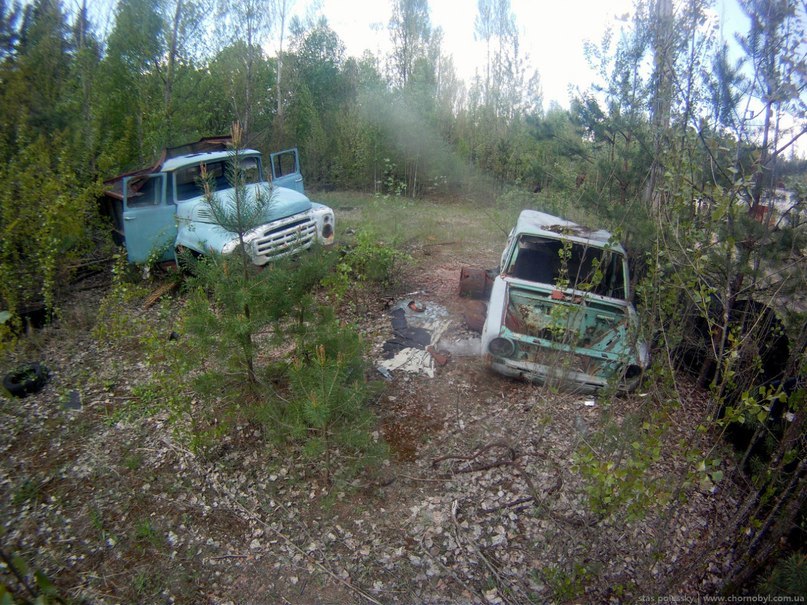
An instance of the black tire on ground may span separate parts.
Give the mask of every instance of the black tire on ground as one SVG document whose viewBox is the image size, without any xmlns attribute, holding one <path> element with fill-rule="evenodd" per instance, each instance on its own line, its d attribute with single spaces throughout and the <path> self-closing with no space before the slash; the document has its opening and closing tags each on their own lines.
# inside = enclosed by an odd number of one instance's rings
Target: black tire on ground
<svg viewBox="0 0 807 605">
<path fill-rule="evenodd" d="M 42 390 L 47 382 L 48 378 L 48 372 L 47 368 L 39 363 L 34 362 L 23 365 L 11 372 L 5 375 L 3 382 L 3 386 L 12 396 L 19 397 L 24 397 L 30 394 L 36 393 Z"/>
</svg>

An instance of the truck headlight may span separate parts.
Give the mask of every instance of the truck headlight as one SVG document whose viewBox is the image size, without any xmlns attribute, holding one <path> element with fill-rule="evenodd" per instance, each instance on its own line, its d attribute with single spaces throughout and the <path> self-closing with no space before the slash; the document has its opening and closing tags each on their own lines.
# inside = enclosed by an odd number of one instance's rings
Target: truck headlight
<svg viewBox="0 0 807 605">
<path fill-rule="evenodd" d="M 515 352 L 515 343 L 507 338 L 497 337 L 492 340 L 488 345 L 488 349 L 493 356 L 502 357 L 511 357 Z"/>
<path fill-rule="evenodd" d="M 641 375 L 643 369 L 639 366 L 634 364 L 630 364 L 627 368 L 625 372 L 625 379 L 631 379 Z"/>
<path fill-rule="evenodd" d="M 334 234 L 334 217 L 332 211 L 326 209 L 321 218 L 321 237 L 326 240 L 332 238 Z"/>
<path fill-rule="evenodd" d="M 238 247 L 240 242 L 238 237 L 232 239 L 225 244 L 224 245 L 221 250 L 221 255 L 228 255 L 233 253 Z"/>
</svg>

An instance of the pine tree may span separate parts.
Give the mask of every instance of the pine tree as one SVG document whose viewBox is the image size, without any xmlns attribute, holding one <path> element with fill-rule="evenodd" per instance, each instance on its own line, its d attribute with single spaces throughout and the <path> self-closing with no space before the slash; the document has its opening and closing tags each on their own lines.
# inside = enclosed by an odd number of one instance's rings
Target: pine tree
<svg viewBox="0 0 807 605">
<path fill-rule="evenodd" d="M 238 282 L 240 289 L 249 290 L 252 273 L 251 259 L 248 255 L 244 237 L 252 229 L 264 223 L 266 215 L 273 201 L 272 190 L 258 186 L 247 189 L 241 164 L 242 157 L 243 135 L 240 125 L 234 124 L 232 130 L 232 148 L 227 171 L 227 179 L 231 188 L 227 194 L 213 190 L 211 186 L 211 178 L 201 166 L 204 191 L 205 211 L 208 218 L 221 229 L 238 236 L 239 244 L 235 252 L 240 268 L 241 278 Z M 239 339 L 248 382 L 252 384 L 257 382 L 255 371 L 252 313 L 252 305 L 250 297 L 245 294 L 242 299 L 241 310 L 243 314 L 243 323 Z"/>
</svg>

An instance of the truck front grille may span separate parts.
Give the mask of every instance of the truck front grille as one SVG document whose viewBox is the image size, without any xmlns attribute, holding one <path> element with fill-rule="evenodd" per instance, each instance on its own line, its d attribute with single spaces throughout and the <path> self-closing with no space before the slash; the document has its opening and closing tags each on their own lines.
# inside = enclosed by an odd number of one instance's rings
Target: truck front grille
<svg viewBox="0 0 807 605">
<path fill-rule="evenodd" d="M 289 222 L 264 231 L 260 236 L 253 241 L 255 256 L 267 259 L 275 257 L 279 257 L 310 246 L 316 237 L 317 232 L 315 220 L 307 217 Z"/>
</svg>

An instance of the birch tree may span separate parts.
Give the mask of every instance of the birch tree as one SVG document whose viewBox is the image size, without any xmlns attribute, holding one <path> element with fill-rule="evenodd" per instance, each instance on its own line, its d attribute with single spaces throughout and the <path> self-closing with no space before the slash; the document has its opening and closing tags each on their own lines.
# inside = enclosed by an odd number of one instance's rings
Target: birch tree
<svg viewBox="0 0 807 605">
<path fill-rule="evenodd" d="M 393 47 L 391 58 L 391 80 L 399 88 L 406 88 L 417 60 L 425 55 L 432 32 L 429 10 L 428 0 L 395 0 L 393 6 L 393 13 L 388 26 Z"/>
<path fill-rule="evenodd" d="M 233 108 L 245 133 L 249 133 L 253 125 L 253 115 L 255 108 L 256 99 L 262 92 L 256 89 L 258 64 L 263 58 L 262 44 L 266 42 L 271 32 L 275 17 L 275 4 L 267 0 L 220 0 L 218 30 L 220 37 L 231 45 L 242 42 L 240 48 L 242 53 L 241 60 L 244 64 L 245 74 L 243 97 L 243 105 Z"/>
</svg>

